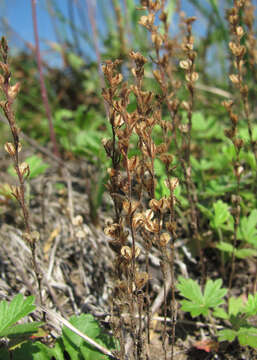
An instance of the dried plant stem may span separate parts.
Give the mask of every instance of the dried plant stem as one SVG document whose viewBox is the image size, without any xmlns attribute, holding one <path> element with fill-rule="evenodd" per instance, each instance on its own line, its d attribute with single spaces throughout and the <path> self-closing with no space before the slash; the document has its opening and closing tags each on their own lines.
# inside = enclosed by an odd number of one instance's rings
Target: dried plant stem
<svg viewBox="0 0 257 360">
<path fill-rule="evenodd" d="M 112 2 L 115 14 L 117 25 L 118 32 L 119 36 L 120 52 L 119 58 L 123 59 L 124 57 L 127 53 L 126 48 L 125 37 L 124 33 L 125 35 L 123 20 L 121 10 L 121 8 L 118 0 L 112 0 Z"/>
<path fill-rule="evenodd" d="M 247 49 L 245 45 L 242 45 L 242 38 L 244 35 L 244 28 L 241 26 L 240 17 L 244 12 L 245 2 L 234 1 L 234 7 L 227 11 L 227 17 L 230 27 L 230 31 L 232 39 L 229 43 L 229 47 L 233 56 L 234 62 L 235 73 L 230 74 L 229 77 L 234 87 L 238 89 L 240 97 L 242 101 L 244 113 L 247 121 L 249 135 L 251 148 L 254 155 L 256 164 L 257 164 L 256 150 L 252 135 L 252 125 L 250 119 L 250 115 L 248 99 L 248 86 L 244 82 L 244 63 L 245 65 L 244 57 Z M 233 240 L 233 247 L 231 269 L 229 281 L 229 290 L 231 290 L 235 269 L 235 254 L 237 246 L 237 233 L 240 223 L 241 202 L 240 193 L 240 185 L 241 179 L 244 169 L 240 162 L 240 152 L 244 144 L 243 140 L 238 135 L 238 128 L 239 116 L 232 111 L 233 101 L 224 101 L 223 104 L 228 112 L 231 124 L 231 128 L 224 134 L 232 141 L 235 151 L 236 156 L 232 163 L 237 184 L 236 189 L 236 193 L 232 197 L 234 225 Z M 257 178 L 257 174 L 256 172 L 255 181 Z M 256 190 L 256 181 L 254 187 Z"/>
<path fill-rule="evenodd" d="M 13 139 L 13 143 L 5 143 L 5 149 L 11 157 L 18 180 L 18 186 L 12 186 L 11 189 L 13 195 L 18 202 L 22 210 L 25 229 L 23 236 L 25 241 L 27 241 L 30 247 L 32 258 L 32 264 L 38 286 L 40 302 L 43 304 L 41 284 L 42 284 L 42 277 L 37 265 L 36 256 L 36 243 L 39 237 L 39 233 L 31 230 L 29 215 L 29 209 L 25 197 L 25 181 L 31 172 L 28 164 L 20 161 L 19 153 L 22 148 L 19 137 L 19 130 L 16 125 L 14 112 L 13 109 L 13 103 L 19 91 L 20 86 L 19 82 L 12 86 L 10 85 L 11 75 L 8 60 L 8 47 L 6 39 L 3 37 L 1 40 L 0 50 L 2 58 L 0 64 L 3 75 L 1 75 L 1 89 L 6 100 L 1 102 L 0 104 L 3 110 L 11 131 Z"/>
<path fill-rule="evenodd" d="M 102 89 L 105 85 L 105 83 L 103 74 L 101 70 L 101 61 L 102 63 L 101 57 L 98 40 L 99 36 L 96 22 L 95 5 L 94 1 L 92 5 L 92 0 L 85 0 L 88 11 L 89 21 L 91 26 L 93 38 L 93 43 L 96 56 L 97 60 L 99 77 L 101 86 Z M 108 116 L 108 110 L 106 105 L 105 104 L 106 109 L 106 113 Z"/>
<path fill-rule="evenodd" d="M 185 130 L 181 124 L 182 134 L 185 132 L 183 139 L 184 156 L 181 160 L 184 173 L 187 192 L 189 202 L 191 211 L 191 224 L 193 232 L 193 236 L 196 242 L 200 259 L 202 278 L 203 283 L 205 279 L 205 271 L 200 235 L 198 229 L 198 219 L 196 207 L 198 200 L 196 190 L 192 178 L 192 168 L 190 159 L 191 149 L 192 116 L 194 108 L 195 88 L 195 83 L 198 78 L 198 73 L 194 72 L 196 53 L 193 49 L 194 39 L 192 35 L 192 24 L 197 18 L 192 17 L 185 20 L 187 32 L 185 41 L 182 45 L 182 47 L 186 56 L 186 60 L 180 62 L 180 66 L 186 71 L 186 77 L 187 87 L 189 94 L 189 101 L 185 105 L 187 113 L 188 122 L 185 128 Z"/>
<path fill-rule="evenodd" d="M 60 157 L 60 154 L 56 139 L 56 137 L 53 125 L 51 112 L 47 94 L 44 78 L 43 71 L 42 62 L 40 52 L 39 43 L 38 28 L 37 23 L 36 4 L 36 0 L 31 0 L 32 10 L 33 25 L 35 41 L 35 46 L 37 62 L 40 80 L 41 95 L 45 108 L 48 121 L 49 128 L 50 134 L 50 138 L 52 143 L 54 154 L 58 157 Z"/>
</svg>

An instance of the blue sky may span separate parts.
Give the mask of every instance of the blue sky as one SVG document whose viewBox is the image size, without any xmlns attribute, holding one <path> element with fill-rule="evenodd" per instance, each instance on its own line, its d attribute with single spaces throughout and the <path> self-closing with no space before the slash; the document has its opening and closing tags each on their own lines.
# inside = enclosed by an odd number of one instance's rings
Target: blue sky
<svg viewBox="0 0 257 360">
<path fill-rule="evenodd" d="M 15 32 L 10 31 L 1 21 L 1 28 L 0 26 L 1 35 L 6 35 L 13 51 L 16 49 L 26 48 L 25 44 L 23 40 L 30 42 L 34 45 L 34 39 L 31 9 L 31 0 L 0 0 L 0 7 L 1 17 L 5 19 L 10 26 L 10 28 Z M 51 19 L 47 10 L 47 6 L 48 0 L 37 0 L 37 14 L 39 35 L 41 42 L 41 50 L 44 56 L 50 63 L 55 64 L 59 62 L 57 55 L 52 52 L 49 52 L 49 48 L 46 41 L 57 41 L 56 38 Z M 86 0 L 55 0 L 60 9 L 65 16 L 68 17 L 68 1 L 75 1 L 76 4 L 80 4 L 85 8 L 86 4 Z M 182 1 L 183 10 L 187 13 L 188 16 L 197 15 L 197 14 L 191 4 L 186 0 Z M 202 35 L 205 31 L 204 19 L 198 16 L 198 20 L 195 26 L 195 31 Z M 97 1 L 98 7 L 102 4 L 110 3 L 110 0 L 87 0 L 93 2 Z M 98 15 L 96 19 L 100 32 L 104 23 L 101 20 Z M 85 10 L 85 20 L 88 22 L 86 12 Z M 78 14 L 75 15 L 78 23 L 79 21 Z M 209 3 L 205 0 L 205 5 Z M 88 27 L 86 23 L 84 27 Z"/>
<path fill-rule="evenodd" d="M 10 26 L 11 30 L 7 30 L 9 29 L 5 25 L 1 24 L 1 34 L 7 36 L 7 37 L 12 48 L 17 49 L 26 49 L 26 44 L 25 46 L 24 40 L 29 42 L 34 45 L 34 38 L 32 18 L 31 4 L 31 0 L 5 0 L 4 2 L 2 1 L 0 8 L 2 15 L 7 21 Z M 55 35 L 49 14 L 48 13 L 46 5 L 46 0 L 37 0 L 37 14 L 38 28 L 40 41 L 40 45 L 43 52 L 47 50 L 46 39 L 53 41 L 55 41 Z M 62 3 L 64 4 L 67 0 L 63 0 Z"/>
</svg>

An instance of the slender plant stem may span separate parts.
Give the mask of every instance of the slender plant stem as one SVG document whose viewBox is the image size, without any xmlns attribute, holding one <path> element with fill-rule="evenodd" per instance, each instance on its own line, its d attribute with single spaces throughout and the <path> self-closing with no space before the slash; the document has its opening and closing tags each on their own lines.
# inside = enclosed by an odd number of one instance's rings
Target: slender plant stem
<svg viewBox="0 0 257 360">
<path fill-rule="evenodd" d="M 42 67 L 42 62 L 40 52 L 39 43 L 38 28 L 37 23 L 36 4 L 36 0 L 31 0 L 32 11 L 33 27 L 35 40 L 36 54 L 38 69 L 39 73 L 40 81 L 41 94 L 45 109 L 48 121 L 50 134 L 50 137 L 53 147 L 54 154 L 59 157 L 60 157 L 60 155 L 57 143 L 54 129 L 52 119 L 51 111 L 49 103 L 46 89 Z"/>
</svg>

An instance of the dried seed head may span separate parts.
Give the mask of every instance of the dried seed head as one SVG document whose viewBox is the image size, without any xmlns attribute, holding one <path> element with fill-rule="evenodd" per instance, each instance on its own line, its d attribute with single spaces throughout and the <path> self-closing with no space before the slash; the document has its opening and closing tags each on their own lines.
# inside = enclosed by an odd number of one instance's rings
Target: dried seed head
<svg viewBox="0 0 257 360">
<path fill-rule="evenodd" d="M 167 246 L 167 245 L 170 240 L 170 234 L 166 232 L 162 234 L 161 235 L 159 241 L 160 246 L 163 247 Z"/>
<path fill-rule="evenodd" d="M 19 186 L 10 185 L 12 186 L 10 186 L 11 192 L 11 193 L 18 201 L 21 197 L 21 190 Z"/>
<path fill-rule="evenodd" d="M 249 89 L 247 85 L 243 85 L 242 87 L 241 85 L 240 92 L 245 99 L 248 95 Z"/>
<path fill-rule="evenodd" d="M 161 84 L 163 83 L 161 74 L 159 70 L 155 70 L 154 69 L 153 74 L 158 83 Z"/>
<path fill-rule="evenodd" d="M 138 22 L 141 25 L 147 28 L 152 28 L 152 27 L 154 23 L 155 17 L 154 13 L 149 13 L 151 14 L 141 16 L 141 17 Z"/>
<path fill-rule="evenodd" d="M 199 74 L 197 72 L 193 72 L 191 75 L 191 80 L 194 82 L 198 80 L 199 78 Z"/>
<path fill-rule="evenodd" d="M 236 29 L 236 33 L 239 38 L 240 38 L 244 35 L 244 31 L 242 26 L 237 26 Z"/>
<path fill-rule="evenodd" d="M 152 221 L 149 220 L 145 222 L 144 226 L 146 230 L 152 233 L 158 233 L 159 231 L 159 224 L 156 218 Z"/>
<path fill-rule="evenodd" d="M 156 146 L 156 154 L 161 154 L 166 153 L 168 149 L 167 144 L 163 143 L 162 143 Z"/>
<path fill-rule="evenodd" d="M 104 230 L 105 235 L 109 236 L 114 238 L 118 236 L 120 232 L 120 225 L 117 223 L 113 223 L 115 224 L 112 224 L 106 227 Z"/>
<path fill-rule="evenodd" d="M 228 111 L 230 111 L 233 105 L 233 101 L 231 100 L 226 100 L 228 101 L 223 101 L 222 104 L 226 109 Z"/>
<path fill-rule="evenodd" d="M 238 120 L 238 115 L 231 112 L 230 114 L 230 118 L 231 122 L 235 125 L 237 124 L 239 119 Z"/>
<path fill-rule="evenodd" d="M 234 172 L 235 172 L 235 176 L 239 178 L 240 178 L 240 177 L 242 174 L 244 170 L 243 166 L 239 165 L 240 166 L 235 167 Z"/>
<path fill-rule="evenodd" d="M 166 225 L 166 229 L 171 233 L 174 233 L 176 231 L 177 225 L 175 221 L 170 221 L 172 222 L 168 222 L 164 225 Z"/>
<path fill-rule="evenodd" d="M 145 220 L 144 214 L 140 213 L 136 213 L 136 215 L 135 213 L 133 217 L 132 224 L 133 228 L 135 229 L 143 224 Z"/>
<path fill-rule="evenodd" d="M 4 77 L 7 78 L 8 78 L 10 74 L 9 69 L 9 65 L 2 62 L 0 62 L 0 67 L 3 72 Z"/>
<path fill-rule="evenodd" d="M 3 36 L 2 35 L 1 41 L 1 45 L 3 53 L 7 55 L 8 51 L 8 43 L 5 37 Z"/>
<path fill-rule="evenodd" d="M 116 283 L 116 287 L 119 291 L 119 292 L 123 293 L 124 296 L 129 290 L 128 283 L 126 281 L 122 280 L 118 280 Z"/>
<path fill-rule="evenodd" d="M 234 144 L 237 148 L 239 150 L 243 147 L 244 143 L 244 141 L 242 139 L 238 138 L 237 138 L 234 140 Z"/>
<path fill-rule="evenodd" d="M 130 262 L 132 259 L 133 254 L 132 249 L 128 246 L 123 246 L 120 251 L 122 256 L 126 261 Z M 135 258 L 137 258 L 138 257 L 140 253 L 140 250 L 136 245 L 135 250 Z"/>
<path fill-rule="evenodd" d="M 4 147 L 6 151 L 10 156 L 14 156 L 16 153 L 15 147 L 13 143 L 9 142 L 5 143 Z"/>
<path fill-rule="evenodd" d="M 160 210 L 160 204 L 158 200 L 156 199 L 151 199 L 149 203 L 149 206 L 152 210 L 156 212 Z"/>
<path fill-rule="evenodd" d="M 239 57 L 243 57 L 245 53 L 246 49 L 245 46 L 238 44 L 237 44 L 234 42 L 229 42 L 229 46 L 231 51 L 234 56 Z"/>
<path fill-rule="evenodd" d="M 5 80 L 3 76 L 0 74 L 0 85 L 3 85 Z"/>
<path fill-rule="evenodd" d="M 131 172 L 136 170 L 139 164 L 139 157 L 137 156 L 133 156 L 129 159 L 128 160 L 128 170 Z"/>
<path fill-rule="evenodd" d="M 135 283 L 137 290 L 139 290 L 146 284 L 149 279 L 149 276 L 147 272 L 136 272 L 135 277 Z"/>
<path fill-rule="evenodd" d="M 192 65 L 192 61 L 188 59 L 187 60 L 183 60 L 179 62 L 179 66 L 183 69 L 185 70 L 189 70 Z"/>
<path fill-rule="evenodd" d="M 194 47 L 193 43 L 187 42 L 187 39 L 186 42 L 181 45 L 182 50 L 186 52 L 191 51 L 192 51 Z"/>
<path fill-rule="evenodd" d="M 189 111 L 190 110 L 190 106 L 188 102 L 186 101 L 182 101 L 181 106 L 184 110 Z"/>
<path fill-rule="evenodd" d="M 225 136 L 230 139 L 232 139 L 235 135 L 235 130 L 229 129 L 225 129 L 224 132 Z"/>
<path fill-rule="evenodd" d="M 114 117 L 114 121 L 113 123 L 114 127 L 121 127 L 124 123 L 124 121 L 122 115 L 120 114 L 115 113 Z"/>
<path fill-rule="evenodd" d="M 171 154 L 167 153 L 162 153 L 159 157 L 161 161 L 165 164 L 166 167 L 169 167 L 173 160 L 173 156 Z"/>
<path fill-rule="evenodd" d="M 159 16 L 160 21 L 164 22 L 165 24 L 167 20 L 167 13 L 164 11 L 163 10 Z"/>
<path fill-rule="evenodd" d="M 135 62 L 137 66 L 142 66 L 147 63 L 147 59 L 142 55 L 138 52 L 131 51 L 129 54 L 129 55 Z"/>
<path fill-rule="evenodd" d="M 171 178 L 170 181 L 170 185 L 173 192 L 175 189 L 179 184 L 179 179 L 174 177 L 175 178 Z"/>
<path fill-rule="evenodd" d="M 186 74 L 185 79 L 186 77 L 186 81 L 190 82 L 194 82 L 198 80 L 199 76 L 200 75 L 196 72 L 194 72 Z"/>
<path fill-rule="evenodd" d="M 83 217 L 80 215 L 78 215 L 72 219 L 72 224 L 75 226 L 81 226 L 83 223 Z"/>
<path fill-rule="evenodd" d="M 189 129 L 189 128 L 188 124 L 180 124 L 179 126 L 179 130 L 183 133 L 188 133 Z"/>
<path fill-rule="evenodd" d="M 191 16 L 193 17 L 190 17 L 186 19 L 185 18 L 185 23 L 188 25 L 194 23 L 192 22 L 196 21 L 197 18 L 195 16 Z"/>
<path fill-rule="evenodd" d="M 22 177 L 27 176 L 29 176 L 30 172 L 30 168 L 28 164 L 26 162 L 22 162 L 19 166 L 19 170 Z"/>
<path fill-rule="evenodd" d="M 139 207 L 140 203 L 139 201 L 132 200 L 131 202 L 126 200 L 123 203 L 123 208 L 126 214 L 129 215 L 133 214 L 136 210 Z"/>
<path fill-rule="evenodd" d="M 158 50 L 162 45 L 163 43 L 163 40 L 161 34 L 157 33 L 152 33 L 151 38 L 152 41 Z"/>
<path fill-rule="evenodd" d="M 10 87 L 9 87 L 8 91 L 8 95 L 12 101 L 13 100 L 16 98 L 16 97 L 20 89 L 21 85 L 19 82 L 14 85 Z"/>
<path fill-rule="evenodd" d="M 152 210 L 156 212 L 159 211 L 162 213 L 166 212 L 168 208 L 169 204 L 167 199 L 165 198 L 161 198 L 160 200 L 154 199 L 150 200 L 149 205 L 149 206 Z"/>
<path fill-rule="evenodd" d="M 104 146 L 107 156 L 111 157 L 113 149 L 113 143 L 111 139 L 103 138 L 102 141 L 101 140 L 103 146 Z"/>
<path fill-rule="evenodd" d="M 109 168 L 108 167 L 107 172 L 110 177 L 115 177 L 113 176 L 117 175 L 117 171 L 113 168 Z"/>
<path fill-rule="evenodd" d="M 235 84 L 239 84 L 240 80 L 239 79 L 239 75 L 235 74 L 230 74 L 229 77 L 232 83 Z"/>
</svg>

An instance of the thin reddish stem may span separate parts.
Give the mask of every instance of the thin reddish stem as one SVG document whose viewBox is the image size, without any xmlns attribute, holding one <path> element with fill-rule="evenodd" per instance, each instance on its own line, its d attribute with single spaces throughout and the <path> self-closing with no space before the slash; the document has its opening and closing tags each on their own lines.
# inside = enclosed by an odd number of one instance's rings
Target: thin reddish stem
<svg viewBox="0 0 257 360">
<path fill-rule="evenodd" d="M 39 44 L 38 27 L 37 23 L 36 4 L 36 0 L 31 0 L 32 10 L 33 27 L 35 40 L 36 55 L 40 81 L 41 94 L 44 105 L 45 108 L 48 121 L 50 134 L 50 137 L 53 147 L 54 154 L 58 157 L 60 157 L 60 155 L 57 143 L 54 129 L 52 119 L 51 111 L 49 103 L 45 84 L 43 72 L 42 67 L 43 69 L 42 62 L 40 52 Z"/>
</svg>

